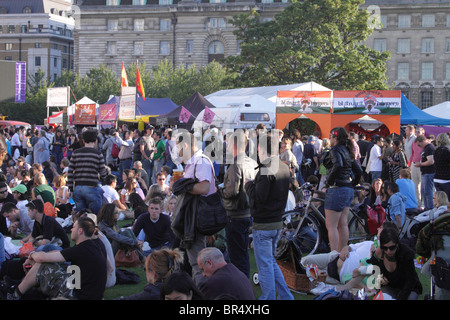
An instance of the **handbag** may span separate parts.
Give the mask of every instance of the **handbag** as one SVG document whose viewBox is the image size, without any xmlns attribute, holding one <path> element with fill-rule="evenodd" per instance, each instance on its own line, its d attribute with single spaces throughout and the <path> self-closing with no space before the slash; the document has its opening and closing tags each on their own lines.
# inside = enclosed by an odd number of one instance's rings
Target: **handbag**
<svg viewBox="0 0 450 320">
<path fill-rule="evenodd" d="M 439 257 L 435 257 L 435 263 L 430 264 L 431 268 L 431 272 L 436 285 L 440 288 L 442 288 L 446 290 L 450 290 L 450 264 L 446 262 L 443 258 Z"/>
<path fill-rule="evenodd" d="M 378 203 L 378 205 L 374 207 L 367 205 L 367 211 L 366 209 L 367 219 L 367 223 L 370 236 L 371 235 L 376 235 L 377 233 L 377 229 L 382 225 L 386 218 L 386 211 L 382 205 Z"/>
<path fill-rule="evenodd" d="M 140 264 L 142 264 L 140 260 L 139 255 L 136 250 L 132 249 L 118 249 L 117 253 L 115 255 L 115 263 L 116 267 L 137 267 L 142 265 Z"/>
<path fill-rule="evenodd" d="M 225 208 L 223 204 L 222 197 L 218 189 L 215 193 L 207 196 L 198 196 L 198 203 L 196 215 L 196 231 L 203 235 L 209 236 L 214 234 L 218 232 L 223 229 L 226 225 L 228 220 L 227 214 Z M 197 182 L 197 179 L 195 176 L 197 163 L 195 164 L 194 171 L 194 177 Z M 205 157 L 210 162 L 212 169 L 213 169 L 212 164 L 209 159 Z M 215 178 L 215 176 L 213 170 L 213 174 Z"/>
</svg>

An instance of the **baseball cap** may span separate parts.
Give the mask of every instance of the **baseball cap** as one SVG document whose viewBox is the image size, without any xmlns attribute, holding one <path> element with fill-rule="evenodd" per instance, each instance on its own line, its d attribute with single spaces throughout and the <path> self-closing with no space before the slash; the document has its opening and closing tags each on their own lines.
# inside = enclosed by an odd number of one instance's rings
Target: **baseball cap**
<svg viewBox="0 0 450 320">
<path fill-rule="evenodd" d="M 317 139 L 315 136 L 311 135 L 308 137 L 308 142 L 316 141 Z"/>
<path fill-rule="evenodd" d="M 32 209 L 36 209 L 38 212 L 43 213 L 44 209 L 44 205 L 42 201 L 39 199 L 34 199 L 25 206 L 28 207 Z"/>
<path fill-rule="evenodd" d="M 95 226 L 97 226 L 97 217 L 96 215 L 92 213 L 90 213 L 86 214 L 86 217 L 89 218 L 94 222 Z"/>
<path fill-rule="evenodd" d="M 25 185 L 21 184 L 20 184 L 10 190 L 12 191 L 16 191 L 22 194 L 23 194 L 27 193 L 27 189 Z"/>
</svg>

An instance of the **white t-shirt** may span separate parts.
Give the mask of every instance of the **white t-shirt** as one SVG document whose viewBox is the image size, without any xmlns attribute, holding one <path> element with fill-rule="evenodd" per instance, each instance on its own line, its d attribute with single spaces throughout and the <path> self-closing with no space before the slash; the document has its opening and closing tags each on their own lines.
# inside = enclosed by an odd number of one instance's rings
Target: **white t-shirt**
<svg viewBox="0 0 450 320">
<path fill-rule="evenodd" d="M 364 241 L 359 243 L 354 244 L 350 244 L 351 250 L 349 253 L 349 255 L 344 262 L 340 271 L 340 279 L 343 279 L 344 275 L 348 274 L 352 274 L 353 270 L 360 266 L 360 261 L 365 258 L 370 258 L 370 249 L 374 241 Z"/>
<path fill-rule="evenodd" d="M 107 201 L 109 203 L 113 203 L 113 201 L 118 200 L 120 201 L 120 197 L 117 191 L 111 187 L 107 185 L 105 185 L 101 187 L 103 190 L 104 191 L 103 196 Z"/>
<path fill-rule="evenodd" d="M 371 150 L 370 153 L 370 158 L 369 165 L 367 169 L 367 171 L 382 171 L 382 160 L 378 158 L 381 156 L 381 149 L 378 145 L 374 145 Z"/>
<path fill-rule="evenodd" d="M 216 190 L 215 183 L 215 178 L 213 174 L 213 168 L 211 162 L 206 158 L 202 156 L 202 150 L 198 150 L 193 156 L 186 164 L 185 173 L 184 178 L 194 178 L 194 168 L 196 163 L 195 175 L 199 182 L 205 181 L 206 180 L 210 182 L 210 189 L 207 195 L 213 194 Z"/>
</svg>

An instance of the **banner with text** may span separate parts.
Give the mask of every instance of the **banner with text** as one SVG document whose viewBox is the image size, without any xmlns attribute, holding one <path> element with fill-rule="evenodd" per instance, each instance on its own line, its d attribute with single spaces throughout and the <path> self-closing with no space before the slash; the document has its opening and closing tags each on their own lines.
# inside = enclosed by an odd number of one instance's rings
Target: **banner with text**
<svg viewBox="0 0 450 320">
<path fill-rule="evenodd" d="M 115 121 L 117 117 L 116 118 L 117 112 L 117 105 L 115 104 L 101 104 L 103 105 L 99 105 L 99 121 Z"/>
<path fill-rule="evenodd" d="M 126 120 L 133 120 L 135 119 L 136 109 L 136 95 L 128 95 L 124 96 L 121 96 L 120 100 L 119 113 L 119 119 Z"/>
<path fill-rule="evenodd" d="M 332 106 L 332 91 L 277 91 L 277 113 L 293 113 L 306 114 L 310 113 L 321 114 L 329 114 Z"/>
<path fill-rule="evenodd" d="M 73 123 L 76 125 L 95 125 L 95 120 L 96 104 L 75 104 L 75 108 L 74 119 Z"/>
<path fill-rule="evenodd" d="M 15 90 L 15 103 L 25 103 L 26 95 L 26 83 L 27 79 L 26 74 L 26 62 L 16 62 L 16 69 Z"/>
<path fill-rule="evenodd" d="M 47 91 L 47 107 L 68 107 L 69 105 L 69 95 L 70 87 L 58 87 L 54 88 L 48 88 Z"/>
<path fill-rule="evenodd" d="M 376 114 L 385 115 L 400 115 L 401 111 L 401 91 L 397 90 L 368 90 L 364 91 L 333 91 L 333 114 L 355 114 L 378 115 Z"/>
</svg>

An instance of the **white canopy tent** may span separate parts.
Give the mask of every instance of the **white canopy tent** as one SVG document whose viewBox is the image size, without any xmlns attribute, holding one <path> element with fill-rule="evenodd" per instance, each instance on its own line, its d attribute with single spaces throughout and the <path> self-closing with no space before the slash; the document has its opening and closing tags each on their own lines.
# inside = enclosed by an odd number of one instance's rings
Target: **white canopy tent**
<svg viewBox="0 0 450 320">
<path fill-rule="evenodd" d="M 242 88 L 223 90 L 218 91 L 207 96 L 204 97 L 209 100 L 209 98 L 223 96 L 245 96 L 258 95 L 275 103 L 277 99 L 277 92 L 280 91 L 332 91 L 332 90 L 314 82 L 304 82 L 306 83 L 301 83 L 285 85 Z"/>
<path fill-rule="evenodd" d="M 98 115 L 99 104 L 89 98 L 86 96 L 79 100 L 75 103 L 69 106 L 67 112 L 68 116 L 70 116 L 74 115 L 75 111 L 75 105 L 77 104 L 82 105 L 91 104 L 95 104 L 96 106 L 96 115 Z"/>
<path fill-rule="evenodd" d="M 446 101 L 437 105 L 421 110 L 433 116 L 441 118 L 450 119 L 450 101 Z"/>
</svg>

